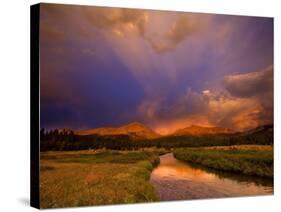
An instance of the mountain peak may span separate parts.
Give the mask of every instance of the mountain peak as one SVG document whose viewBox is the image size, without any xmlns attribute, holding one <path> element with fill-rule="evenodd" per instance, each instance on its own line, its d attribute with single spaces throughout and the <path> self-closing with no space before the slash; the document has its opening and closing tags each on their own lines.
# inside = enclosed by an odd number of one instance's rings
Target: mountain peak
<svg viewBox="0 0 281 212">
<path fill-rule="evenodd" d="M 132 122 L 128 124 L 121 127 L 136 127 L 147 128 L 145 125 L 139 122 Z"/>
<path fill-rule="evenodd" d="M 228 128 L 216 127 L 210 127 L 195 125 L 191 125 L 182 129 L 177 130 L 173 135 L 177 136 L 190 135 L 207 135 L 224 134 L 229 134 L 234 133 L 234 131 Z"/>
<path fill-rule="evenodd" d="M 91 135 L 95 134 L 103 136 L 108 135 L 128 135 L 133 138 L 138 139 L 151 139 L 159 137 L 159 135 L 153 131 L 153 130 L 141 123 L 137 122 L 133 122 L 128 124 L 118 127 L 96 128 L 95 129 L 83 130 L 78 131 L 77 134 L 82 135 Z"/>
</svg>

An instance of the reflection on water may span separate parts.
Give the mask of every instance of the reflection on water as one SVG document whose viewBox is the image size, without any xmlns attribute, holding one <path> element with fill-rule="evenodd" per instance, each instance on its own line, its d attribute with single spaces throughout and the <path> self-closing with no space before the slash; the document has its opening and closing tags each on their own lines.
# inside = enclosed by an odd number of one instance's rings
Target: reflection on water
<svg viewBox="0 0 281 212">
<path fill-rule="evenodd" d="M 150 181 L 154 186 L 161 200 L 180 200 L 195 199 L 210 198 L 231 197 L 257 195 L 265 195 L 273 193 L 273 185 L 271 180 L 255 177 L 243 176 L 225 172 L 220 172 L 188 164 L 175 159 L 172 153 L 170 153 L 160 157 L 160 165 L 153 170 Z"/>
</svg>

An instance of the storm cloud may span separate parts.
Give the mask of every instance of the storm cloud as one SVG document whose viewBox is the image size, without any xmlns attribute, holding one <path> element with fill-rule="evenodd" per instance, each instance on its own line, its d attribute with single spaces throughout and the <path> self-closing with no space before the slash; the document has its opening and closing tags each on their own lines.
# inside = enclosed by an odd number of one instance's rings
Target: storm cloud
<svg viewBox="0 0 281 212">
<path fill-rule="evenodd" d="M 77 129 L 120 125 L 136 121 L 142 122 L 163 134 L 170 133 L 178 129 L 194 124 L 208 126 L 221 126 L 239 130 L 243 130 L 273 122 L 273 20 L 269 18 L 236 16 L 130 9 L 80 6 L 41 4 L 40 25 L 40 82 L 41 126 L 49 128 L 58 127 L 69 127 Z"/>
<path fill-rule="evenodd" d="M 243 74 L 238 74 L 226 76 L 224 79 L 225 86 L 228 91 L 234 96 L 239 97 L 249 97 L 258 96 L 269 93 L 273 93 L 273 65 L 270 65 L 270 66 L 263 70 L 251 72 Z"/>
</svg>

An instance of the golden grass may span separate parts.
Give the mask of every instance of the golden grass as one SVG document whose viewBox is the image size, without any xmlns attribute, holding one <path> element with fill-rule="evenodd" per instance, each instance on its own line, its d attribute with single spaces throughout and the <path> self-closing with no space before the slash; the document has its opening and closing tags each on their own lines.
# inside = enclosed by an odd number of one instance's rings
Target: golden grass
<svg viewBox="0 0 281 212">
<path fill-rule="evenodd" d="M 108 152 L 98 153 L 90 151 L 76 151 L 72 152 L 53 152 L 41 153 L 40 182 L 40 192 L 41 208 L 49 208 L 96 205 L 130 203 L 143 202 L 149 202 L 158 200 L 153 188 L 149 183 L 149 178 L 152 168 L 152 162 L 156 159 L 155 155 L 137 152 L 125 153 L 116 153 Z M 118 157 L 118 161 L 114 162 L 111 157 Z M 81 154 L 82 161 L 77 160 Z M 129 158 L 128 163 L 126 162 L 126 158 Z M 141 159 L 142 156 L 147 159 Z"/>
<path fill-rule="evenodd" d="M 208 147 L 204 147 L 202 148 L 209 149 L 226 150 L 273 150 L 273 146 L 271 145 L 233 145 L 229 146 L 216 146 Z"/>
</svg>

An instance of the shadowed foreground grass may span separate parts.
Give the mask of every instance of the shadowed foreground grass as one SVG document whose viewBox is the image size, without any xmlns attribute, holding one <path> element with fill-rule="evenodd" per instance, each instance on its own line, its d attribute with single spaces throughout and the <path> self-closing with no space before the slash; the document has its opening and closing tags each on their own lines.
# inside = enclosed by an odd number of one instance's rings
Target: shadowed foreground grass
<svg viewBox="0 0 281 212">
<path fill-rule="evenodd" d="M 271 149 L 261 150 L 237 149 L 218 149 L 196 148 L 180 148 L 173 151 L 176 158 L 184 161 L 193 163 L 203 165 L 207 167 L 225 171 L 230 171 L 244 174 L 249 175 L 265 177 L 273 177 L 273 150 Z"/>
<path fill-rule="evenodd" d="M 147 202 L 157 201 L 158 199 L 151 184 L 149 182 L 150 174 L 154 166 L 159 163 L 158 153 L 154 152 L 128 152 L 106 151 L 97 153 L 89 151 L 75 151 L 71 152 L 51 152 L 41 153 L 40 182 L 40 192 L 41 208 L 51 208 L 112 204 Z"/>
</svg>

